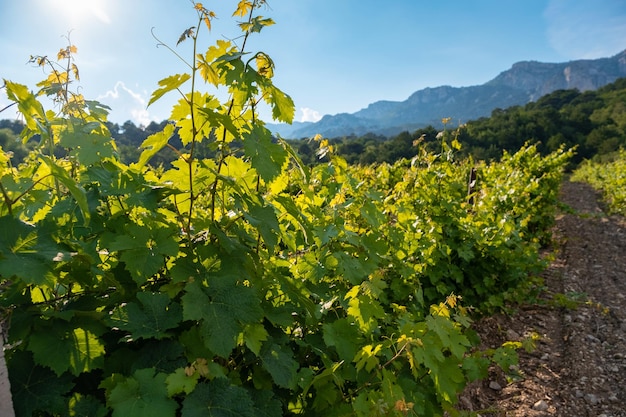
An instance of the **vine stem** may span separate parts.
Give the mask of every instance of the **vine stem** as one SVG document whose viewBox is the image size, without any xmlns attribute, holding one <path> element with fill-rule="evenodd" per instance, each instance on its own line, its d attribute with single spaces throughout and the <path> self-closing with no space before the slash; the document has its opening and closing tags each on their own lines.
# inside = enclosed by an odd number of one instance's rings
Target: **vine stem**
<svg viewBox="0 0 626 417">
<path fill-rule="evenodd" d="M 191 92 L 189 100 L 190 113 L 192 128 L 192 134 L 190 151 L 189 156 L 186 160 L 188 167 L 189 190 L 190 200 L 186 227 L 188 236 L 191 237 L 193 212 L 194 204 L 196 199 L 193 181 L 194 176 L 193 173 L 195 148 L 198 132 L 196 125 L 194 106 L 195 104 L 194 99 L 197 68 L 194 58 L 191 74 Z M 196 57 L 198 36 L 199 30 L 193 36 L 193 56 Z M 201 11 L 199 15 L 198 28 L 201 27 L 203 15 Z"/>
<path fill-rule="evenodd" d="M 222 148 L 220 148 L 221 150 L 218 164 L 216 172 L 216 177 L 211 187 L 211 222 L 215 222 L 215 211 L 217 191 L 217 187 L 219 182 L 219 178 L 225 159 L 224 153 Z M 248 24 L 252 22 L 254 11 L 258 6 L 258 0 L 255 0 L 250 10 L 248 17 Z M 247 29 L 244 35 L 240 52 L 244 53 L 247 40 L 251 32 Z M 231 115 L 235 104 L 234 97 L 231 96 L 229 106 L 227 113 L 228 117 Z M 227 132 L 224 126 L 221 142 L 222 147 L 226 143 L 226 138 Z"/>
</svg>

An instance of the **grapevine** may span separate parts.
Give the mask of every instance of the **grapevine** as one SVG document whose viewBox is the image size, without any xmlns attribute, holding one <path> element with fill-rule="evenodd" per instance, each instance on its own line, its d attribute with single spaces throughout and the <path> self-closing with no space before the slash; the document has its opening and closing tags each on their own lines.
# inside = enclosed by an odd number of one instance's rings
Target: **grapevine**
<svg viewBox="0 0 626 417">
<path fill-rule="evenodd" d="M 138 161 L 124 165 L 106 125 L 107 107 L 69 91 L 72 68 L 41 82 L 39 92 L 6 80 L 7 96 L 17 104 L 25 122 L 24 141 L 39 135 L 39 145 L 21 166 L 12 166 L 10 154 L 0 152 L 0 313 L 9 326 L 6 355 L 17 416 L 250 416 L 439 415 L 453 410 L 457 395 L 469 381 L 484 377 L 493 360 L 506 367 L 514 362 L 515 350 L 510 343 L 492 351 L 479 351 L 471 330 L 470 307 L 482 313 L 496 308 L 542 264 L 537 250 L 550 222 L 561 171 L 572 153 L 562 150 L 542 158 L 531 145 L 495 164 L 454 160 L 455 143 L 443 140 L 439 155 L 416 147 L 417 157 L 390 165 L 354 167 L 335 155 L 327 140 L 319 140 L 320 155 L 326 155 L 329 162 L 308 168 L 284 141 L 273 137 L 257 113 L 263 102 L 270 106 L 274 120 L 291 123 L 295 108 L 292 99 L 273 84 L 274 63 L 266 53 L 245 51 L 247 40 L 275 23 L 259 14 L 266 2 L 240 0 L 234 13 L 243 36 L 238 42 L 219 39 L 203 53 L 198 52 L 202 33 L 209 32 L 214 13 L 194 2 L 198 28 L 185 30 L 178 41 L 194 43 L 190 72 L 163 78 L 149 103 L 171 93 L 180 95 L 163 130 L 146 138 Z M 176 138 L 182 143 L 170 168 L 155 168 L 149 163 Z M 58 111 L 45 110 L 39 96 L 54 93 L 60 102 Z M 473 168 L 478 173 L 477 186 L 468 200 L 466 179 Z M 57 58 L 70 61 L 77 50 L 72 44 Z M 226 90 L 228 98 L 220 102 L 217 91 Z M 211 149 L 213 157 L 204 159 L 202 149 Z"/>
</svg>

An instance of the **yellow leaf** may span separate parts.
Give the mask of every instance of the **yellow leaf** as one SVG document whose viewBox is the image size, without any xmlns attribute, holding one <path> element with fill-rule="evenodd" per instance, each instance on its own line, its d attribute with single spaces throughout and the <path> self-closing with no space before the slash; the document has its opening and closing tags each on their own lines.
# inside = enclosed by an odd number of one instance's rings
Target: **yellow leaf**
<svg viewBox="0 0 626 417">
<path fill-rule="evenodd" d="M 272 78 L 274 74 L 274 64 L 270 57 L 263 53 L 258 53 L 256 56 L 256 60 L 257 70 L 260 75 L 268 78 Z"/>
<path fill-rule="evenodd" d="M 405 415 L 407 415 L 407 413 L 413 409 L 415 403 L 409 402 L 408 403 L 403 399 L 399 400 L 397 400 L 395 404 L 394 409 L 401 412 Z"/>
<path fill-rule="evenodd" d="M 75 79 L 77 80 L 81 79 L 79 77 L 79 72 L 78 67 L 74 64 L 72 64 L 71 68 Z"/>
<path fill-rule="evenodd" d="M 198 53 L 197 58 L 197 67 L 199 70 L 200 74 L 205 81 L 217 87 L 219 83 L 219 76 L 217 72 L 210 63 L 208 63 L 204 56 Z"/>
<path fill-rule="evenodd" d="M 233 14 L 233 16 L 236 16 L 245 17 L 252 8 L 253 6 L 252 2 L 248 0 L 241 0 L 238 5 L 236 10 Z"/>
<path fill-rule="evenodd" d="M 457 296 L 453 293 L 446 298 L 446 304 L 452 308 L 453 308 L 456 306 L 457 302 Z"/>
</svg>

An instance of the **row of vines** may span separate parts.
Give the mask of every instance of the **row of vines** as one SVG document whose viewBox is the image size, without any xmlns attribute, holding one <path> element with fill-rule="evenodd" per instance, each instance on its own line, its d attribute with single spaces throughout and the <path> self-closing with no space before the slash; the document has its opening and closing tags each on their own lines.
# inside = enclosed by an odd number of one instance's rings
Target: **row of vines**
<svg viewBox="0 0 626 417">
<path fill-rule="evenodd" d="M 150 103 L 167 94 L 181 94 L 165 129 L 144 141 L 138 162 L 126 165 L 117 157 L 115 141 L 104 125 L 107 108 L 70 90 L 78 75 L 73 62 L 74 46 L 60 50 L 58 62 L 36 58 L 51 74 L 34 94 L 25 86 L 5 80 L 7 96 L 15 102 L 25 122 L 24 141 L 39 138 L 38 147 L 23 164 L 13 167 L 9 153 L 0 152 L 0 315 L 6 332 L 5 349 L 16 416 L 164 417 L 227 416 L 333 416 L 440 415 L 453 412 L 457 394 L 470 381 L 485 377 L 493 362 L 506 369 L 516 361 L 515 342 L 490 350 L 477 350 L 478 340 L 471 330 L 471 316 L 500 309 L 522 290 L 531 291 L 529 277 L 543 269 L 539 251 L 552 223 L 561 172 L 572 153 L 562 150 L 543 157 L 531 145 L 494 163 L 455 160 L 454 132 L 444 132 L 440 153 L 429 153 L 416 143 L 416 157 L 390 165 L 354 167 L 335 155 L 327 141 L 318 139 L 318 154 L 329 162 L 308 168 L 288 145 L 274 138 L 256 114 L 264 101 L 277 121 L 292 122 L 294 102 L 272 83 L 274 64 L 266 53 L 245 51 L 246 40 L 274 22 L 258 14 L 265 1 L 240 1 L 234 14 L 244 34 L 236 41 L 219 40 L 204 52 L 198 52 L 200 27 L 209 28 L 214 14 L 196 2 L 197 30 L 186 30 L 179 41 L 194 43 L 191 72 L 163 78 Z M 175 132 L 184 143 L 170 169 L 150 166 L 150 159 L 167 146 Z M 46 94 L 57 102 L 58 111 L 46 110 L 40 99 Z M 195 154 L 203 146 L 215 151 L 215 158 L 201 159 Z M 221 102 L 211 90 L 226 91 L 228 98 Z"/>
<path fill-rule="evenodd" d="M 575 181 L 583 181 L 589 183 L 603 194 L 603 200 L 607 205 L 610 212 L 616 214 L 626 215 L 626 150 L 620 150 L 612 161 L 606 162 L 587 161 L 579 166 L 570 178 Z"/>
</svg>

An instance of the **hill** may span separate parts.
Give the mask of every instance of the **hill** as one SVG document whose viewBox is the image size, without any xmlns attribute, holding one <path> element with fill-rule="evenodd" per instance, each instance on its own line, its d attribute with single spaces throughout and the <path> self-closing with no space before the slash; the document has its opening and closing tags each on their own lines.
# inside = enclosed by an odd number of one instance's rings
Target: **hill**
<svg viewBox="0 0 626 417">
<path fill-rule="evenodd" d="M 319 133 L 328 138 L 371 133 L 389 136 L 407 130 L 413 130 L 430 125 L 438 126 L 442 117 L 451 117 L 453 121 L 462 123 L 489 115 L 495 109 L 527 104 L 536 100 L 545 95 L 558 90 L 575 89 L 583 92 L 597 89 L 613 82 L 619 78 L 626 77 L 626 50 L 612 57 L 590 60 L 579 60 L 562 63 L 545 63 L 534 61 L 519 62 L 493 79 L 482 85 L 463 87 L 442 86 L 422 89 L 412 94 L 404 101 L 378 101 L 359 111 L 351 114 L 326 115 L 317 123 L 294 123 L 293 125 L 269 124 L 270 129 L 284 137 L 294 139 L 312 136 Z"/>
</svg>

